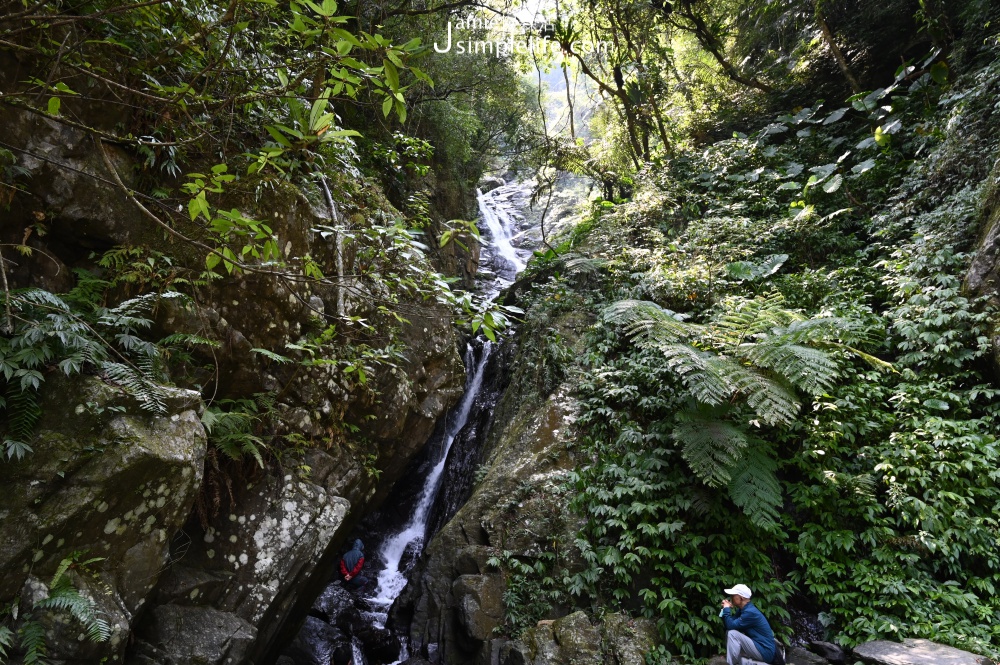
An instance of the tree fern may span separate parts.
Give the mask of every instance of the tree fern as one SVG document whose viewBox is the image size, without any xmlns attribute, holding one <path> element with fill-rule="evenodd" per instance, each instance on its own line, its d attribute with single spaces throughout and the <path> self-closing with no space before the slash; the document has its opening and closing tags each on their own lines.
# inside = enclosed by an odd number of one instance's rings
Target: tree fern
<svg viewBox="0 0 1000 665">
<path fill-rule="evenodd" d="M 711 487 L 727 486 L 731 479 L 731 470 L 741 458 L 748 445 L 747 435 L 741 428 L 730 422 L 708 415 L 687 412 L 681 415 L 682 421 L 674 427 L 671 435 L 682 447 L 682 456 L 698 478 Z"/>
<path fill-rule="evenodd" d="M 780 487 L 774 475 L 775 464 L 762 446 L 751 446 L 745 427 L 751 423 L 778 426 L 793 423 L 800 409 L 797 392 L 818 396 L 833 387 L 838 375 L 837 357 L 831 352 L 853 353 L 874 365 L 886 368 L 887 364 L 850 346 L 868 342 L 864 329 L 854 322 L 832 317 L 804 318 L 800 313 L 785 309 L 782 295 L 775 293 L 748 299 L 730 298 L 722 302 L 722 313 L 707 325 L 695 325 L 650 301 L 620 300 L 604 310 L 604 320 L 618 325 L 639 347 L 662 355 L 670 368 L 701 407 L 679 415 L 671 437 L 681 445 L 682 456 L 699 479 L 711 487 L 728 485 L 731 498 L 758 526 L 773 525 L 780 499 Z M 735 405 L 748 406 L 753 416 L 737 423 L 729 419 Z"/>
</svg>

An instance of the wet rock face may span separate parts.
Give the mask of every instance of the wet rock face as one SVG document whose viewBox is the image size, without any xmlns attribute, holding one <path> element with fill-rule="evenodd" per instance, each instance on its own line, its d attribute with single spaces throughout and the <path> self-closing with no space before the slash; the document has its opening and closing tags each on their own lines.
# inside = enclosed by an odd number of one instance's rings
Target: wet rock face
<svg viewBox="0 0 1000 665">
<path fill-rule="evenodd" d="M 0 567 L 17 573 L 0 578 L 0 601 L 11 599 L 29 583 L 28 569 L 44 582 L 61 559 L 76 549 L 104 559 L 97 572 L 113 592 L 106 602 L 97 583 L 82 588 L 107 610 L 117 632 L 101 654 L 131 662 L 187 662 L 212 663 L 264 661 L 304 618 L 312 600 L 332 575 L 347 529 L 380 501 L 424 444 L 439 416 L 459 397 L 465 376 L 447 309 L 433 303 L 408 303 L 397 370 L 374 369 L 364 387 L 346 379 L 341 367 L 278 365 L 250 349 L 283 350 L 320 325 L 325 314 L 366 315 L 364 303 L 330 285 L 304 285 L 259 274 L 219 280 L 201 290 L 196 307 L 163 303 L 155 312 L 155 336 L 184 332 L 219 341 L 217 350 L 194 349 L 192 362 L 171 378 L 204 389 L 218 399 L 248 397 L 259 391 L 280 395 L 276 405 L 281 431 L 300 436 L 308 445 L 265 470 L 229 469 L 213 491 L 221 509 L 205 529 L 191 510 L 206 464 L 206 436 L 199 419 L 200 397 L 193 391 L 174 391 L 168 416 L 155 419 L 106 411 L 118 396 L 97 380 L 75 381 L 59 394 L 47 379 L 41 433 L 29 464 L 0 466 L 0 480 L 18 496 L 0 506 Z M 17 199 L 0 222 L 0 240 L 21 243 L 27 225 L 43 218 L 51 232 L 42 240 L 33 234 L 28 243 L 40 250 L 11 272 L 12 286 L 36 286 L 59 292 L 72 287 L 72 267 L 94 268 L 90 255 L 121 245 L 161 250 L 180 264 L 202 266 L 205 257 L 183 242 L 170 239 L 111 183 L 113 178 L 95 143 L 79 131 L 10 109 L 0 109 L 6 141 L 41 157 L 23 159 L 29 196 Z M 336 244 L 311 230 L 330 216 L 289 185 L 271 191 L 259 201 L 231 201 L 248 214 L 267 219 L 278 235 L 284 256 L 312 256 L 327 275 L 336 273 Z M 356 227 L 369 217 L 393 213 L 379 193 L 366 188 L 356 199 L 339 203 L 339 213 Z M 136 166 L 130 155 L 106 145 L 110 163 L 129 187 Z M 184 232 L 199 234 L 182 215 L 175 222 Z M 345 273 L 354 273 L 354 253 L 345 251 Z M 201 639 L 226 648 L 195 648 Z M 343 433 L 352 426 L 359 429 L 352 442 Z M 123 656 L 127 636 L 133 645 Z M 217 364 L 217 373 L 200 368 Z"/>
<path fill-rule="evenodd" d="M 966 287 L 974 293 L 990 297 L 994 304 L 1000 303 L 1000 162 L 998 162 L 988 179 L 981 212 L 983 222 L 981 240 L 976 250 L 965 281 Z M 994 365 L 1000 369 L 1000 329 L 995 329 L 993 336 L 993 355 Z"/>
<path fill-rule="evenodd" d="M 54 622 L 48 632 L 50 657 L 120 661 L 131 621 L 144 605 L 168 561 L 169 541 L 188 516 L 201 480 L 207 438 L 198 416 L 201 396 L 191 391 L 167 389 L 167 413 L 157 416 L 147 415 L 113 388 L 92 377 L 72 382 L 53 376 L 47 380 L 42 403 L 43 418 L 32 453 L 22 461 L 0 464 L 0 483 L 5 489 L 5 499 L 0 507 L 0 583 L 0 600 L 22 595 L 22 617 L 36 601 L 48 595 L 46 586 L 62 559 L 78 551 L 80 560 L 99 558 L 73 577 L 74 586 L 96 603 L 112 625 L 111 640 L 98 644 L 78 642 L 79 624 Z"/>
</svg>

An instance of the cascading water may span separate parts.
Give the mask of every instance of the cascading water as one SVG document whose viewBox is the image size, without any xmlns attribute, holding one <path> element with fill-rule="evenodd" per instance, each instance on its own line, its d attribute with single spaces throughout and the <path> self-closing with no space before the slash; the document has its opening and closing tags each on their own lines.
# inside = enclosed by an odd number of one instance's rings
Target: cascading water
<svg viewBox="0 0 1000 665">
<path fill-rule="evenodd" d="M 407 578 L 428 537 L 429 522 L 435 511 L 435 504 L 441 492 L 452 445 L 469 422 L 471 412 L 481 415 L 486 407 L 478 403 L 494 345 L 482 338 L 468 345 L 465 356 L 467 372 L 465 391 L 458 405 L 449 412 L 430 459 L 426 459 L 420 468 L 429 469 L 420 486 L 416 482 L 398 505 L 414 505 L 402 527 L 379 532 L 377 519 L 375 526 L 375 545 L 378 552 L 368 559 L 381 565 L 372 593 L 352 595 L 335 583 L 326 590 L 317 604 L 325 608 L 317 613 L 325 621 L 312 624 L 312 636 L 305 636 L 305 641 L 314 645 L 312 660 L 324 660 L 333 644 L 321 637 L 335 622 L 345 634 L 337 642 L 350 635 L 356 665 L 367 665 L 373 640 L 382 640 L 373 662 L 388 662 L 396 651 L 389 644 L 397 644 L 400 650 L 395 663 L 403 662 L 408 656 L 405 641 L 386 640 L 391 633 L 387 628 L 389 611 L 407 584 Z M 481 263 L 491 268 L 481 272 L 493 275 L 478 288 L 482 296 L 491 300 L 523 270 L 524 263 L 512 243 L 517 225 L 525 220 L 518 210 L 520 199 L 525 198 L 525 185 L 512 183 L 478 195 L 480 222 L 490 242 L 482 247 Z M 361 625 L 351 620 L 349 628 L 336 618 L 354 612 Z"/>
<path fill-rule="evenodd" d="M 485 193 L 477 189 L 477 195 L 480 217 L 489 232 L 495 257 L 502 260 L 506 265 L 497 267 L 503 277 L 512 280 L 525 266 L 512 244 L 513 231 L 522 217 L 516 210 L 511 198 L 519 189 L 519 185 L 516 183 L 502 186 Z"/>
<path fill-rule="evenodd" d="M 466 424 L 469 413 L 482 385 L 484 371 L 493 346 L 486 341 L 477 361 L 473 346 L 468 346 L 465 358 L 469 371 L 465 392 L 457 408 L 449 413 L 445 436 L 436 463 L 426 478 L 419 500 L 412 516 L 404 528 L 384 543 L 381 553 L 386 565 L 377 577 L 377 586 L 373 596 L 368 599 L 373 608 L 369 615 L 370 620 L 380 628 L 384 628 L 389 609 L 406 584 L 406 570 L 400 567 L 400 563 L 408 549 L 422 547 L 432 506 L 440 488 L 442 476 L 451 446 L 458 434 Z"/>
</svg>

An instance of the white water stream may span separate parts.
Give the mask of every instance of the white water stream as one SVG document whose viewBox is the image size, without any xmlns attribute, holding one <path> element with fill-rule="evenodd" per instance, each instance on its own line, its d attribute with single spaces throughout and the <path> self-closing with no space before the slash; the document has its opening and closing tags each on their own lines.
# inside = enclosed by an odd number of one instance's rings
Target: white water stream
<svg viewBox="0 0 1000 665">
<path fill-rule="evenodd" d="M 484 370 L 493 346 L 485 341 L 481 356 L 470 374 L 464 394 L 457 409 L 450 413 L 438 460 L 426 479 L 414 514 L 403 529 L 384 543 L 381 553 L 386 562 L 386 567 L 378 574 L 376 590 L 369 601 L 379 609 L 372 617 L 380 628 L 385 627 L 385 620 L 390 607 L 406 585 L 406 571 L 400 569 L 399 565 L 406 551 L 411 547 L 422 548 L 430 512 L 439 489 L 449 450 L 457 435 L 466 424 L 469 413 L 482 385 Z M 468 367 L 474 361 L 474 350 L 468 346 L 465 359 Z"/>
<path fill-rule="evenodd" d="M 477 190 L 477 198 L 481 219 L 490 232 L 493 247 L 498 257 L 502 258 L 512 269 L 515 274 L 521 272 L 525 266 L 512 244 L 513 232 L 519 220 L 523 218 L 516 210 L 510 198 L 521 185 L 514 183 L 496 188 L 484 194 L 481 190 Z"/>
<path fill-rule="evenodd" d="M 407 551 L 422 552 L 431 511 L 440 489 L 449 452 L 454 441 L 466 424 L 473 405 L 481 390 L 486 366 L 494 346 L 485 340 L 477 361 L 471 344 L 466 350 L 465 363 L 469 371 L 464 394 L 457 408 L 449 412 L 445 434 L 436 462 L 424 482 L 417 505 L 411 517 L 403 529 L 386 540 L 380 553 L 386 565 L 378 574 L 375 592 L 367 599 L 372 610 L 365 613 L 371 623 L 381 629 L 385 627 L 390 607 L 406 586 L 408 569 L 400 568 Z M 526 266 L 511 243 L 514 228 L 522 218 L 510 198 L 520 185 L 512 183 L 485 193 L 477 191 L 480 219 L 488 229 L 491 241 L 488 252 L 493 257 L 495 268 L 500 272 L 495 290 L 491 289 L 487 296 L 493 298 Z M 360 644 L 355 638 L 354 645 L 355 663 L 365 663 Z M 396 664 L 408 658 L 405 641 Z"/>
</svg>

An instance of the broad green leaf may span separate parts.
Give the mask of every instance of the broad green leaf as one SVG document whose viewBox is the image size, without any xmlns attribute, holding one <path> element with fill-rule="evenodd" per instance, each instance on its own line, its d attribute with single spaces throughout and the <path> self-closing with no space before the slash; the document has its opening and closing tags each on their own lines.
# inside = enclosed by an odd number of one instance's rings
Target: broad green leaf
<svg viewBox="0 0 1000 665">
<path fill-rule="evenodd" d="M 829 125 L 834 123 L 838 121 L 843 118 L 843 117 L 849 109 L 848 107 L 844 107 L 830 113 L 822 122 L 823 125 Z"/>
<path fill-rule="evenodd" d="M 385 77 L 390 89 L 394 92 L 398 90 L 400 85 L 398 71 L 396 67 L 389 59 L 384 59 L 383 64 Z"/>
<path fill-rule="evenodd" d="M 857 174 L 861 174 L 866 172 L 872 169 L 876 164 L 875 159 L 868 159 L 856 165 L 852 168 L 852 172 Z"/>
<path fill-rule="evenodd" d="M 835 175 L 823 185 L 823 190 L 827 193 L 833 193 L 837 191 L 841 186 L 843 182 L 843 177 L 839 173 Z"/>
<path fill-rule="evenodd" d="M 930 68 L 930 74 L 935 83 L 942 85 L 948 82 L 949 68 L 946 62 L 942 61 L 939 61 Z"/>
<path fill-rule="evenodd" d="M 387 96 L 383 102 L 382 107 L 383 116 L 387 117 L 393 108 L 393 104 L 394 100 L 391 96 Z"/>
<path fill-rule="evenodd" d="M 58 116 L 60 111 L 61 103 L 61 99 L 58 97 L 51 97 L 48 101 L 47 109 L 49 114 L 54 116 Z"/>
</svg>

